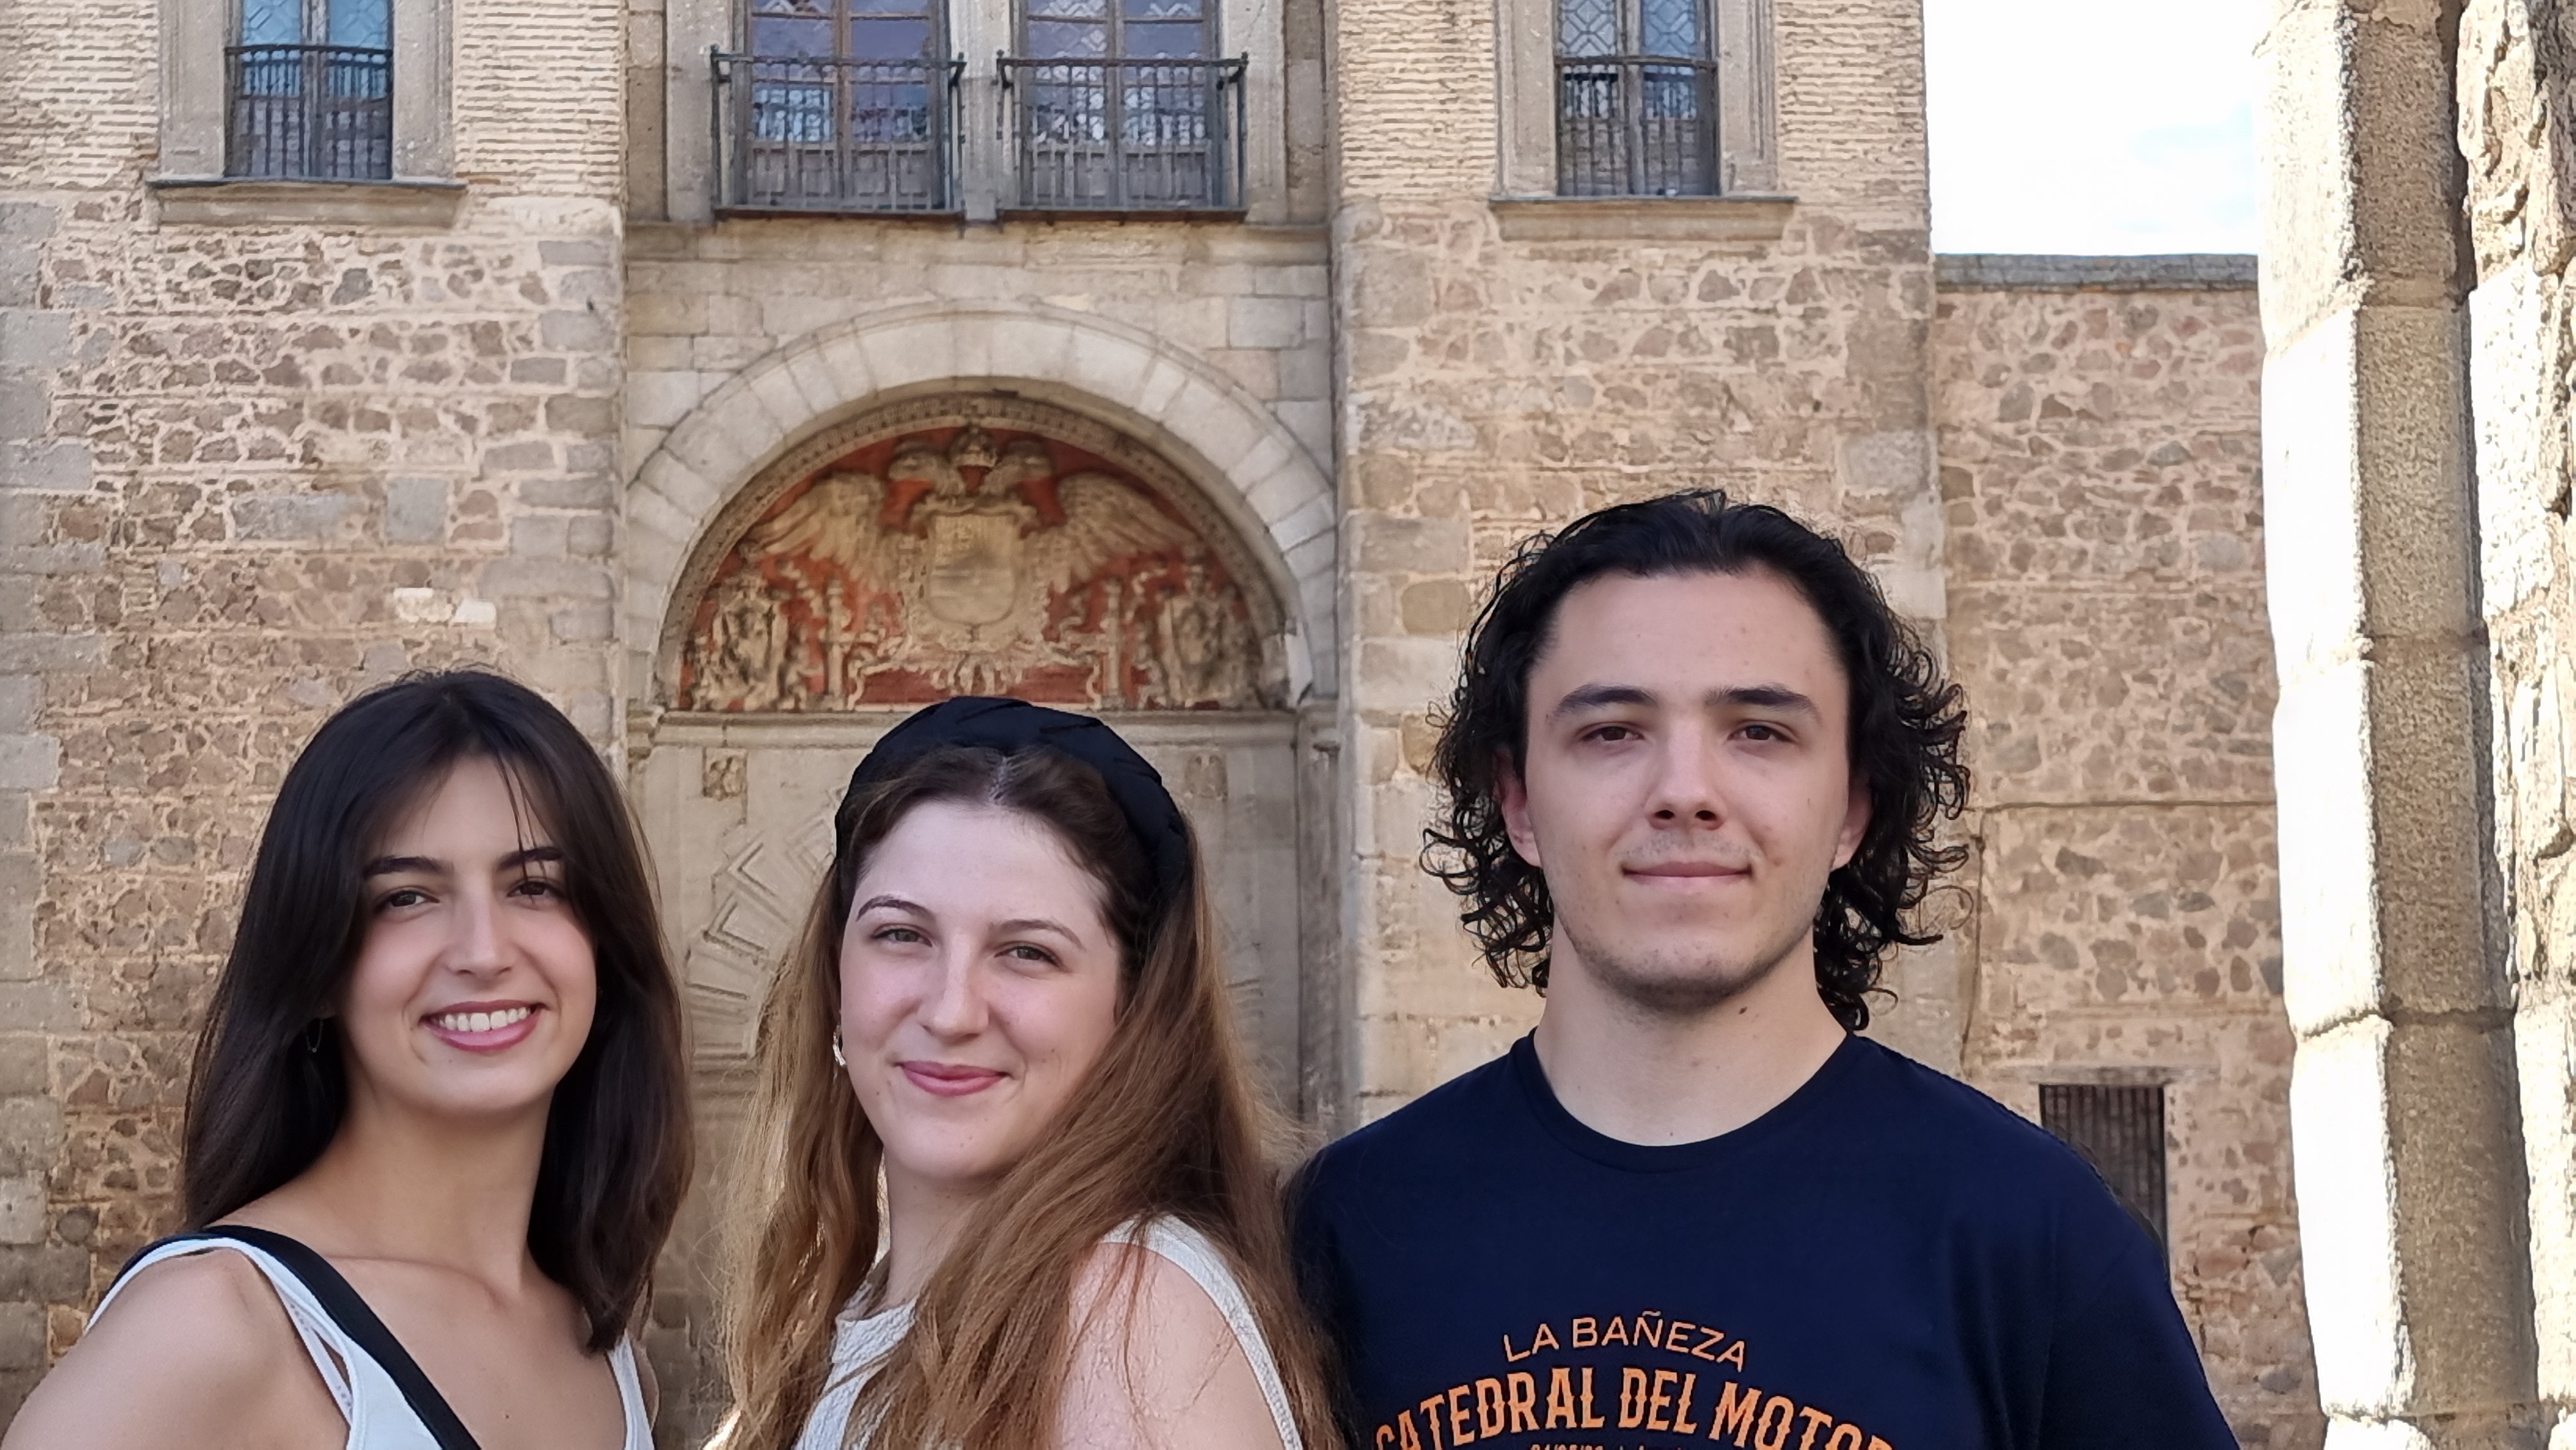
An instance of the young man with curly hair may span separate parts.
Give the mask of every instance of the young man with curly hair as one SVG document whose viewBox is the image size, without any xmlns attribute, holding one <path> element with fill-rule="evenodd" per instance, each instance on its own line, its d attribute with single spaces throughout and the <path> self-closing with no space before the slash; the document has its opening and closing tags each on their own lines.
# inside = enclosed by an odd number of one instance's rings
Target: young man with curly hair
<svg viewBox="0 0 2576 1450">
<path fill-rule="evenodd" d="M 1311 1301 L 1341 1348 L 1353 1442 L 1370 1450 L 1581 1446 L 1649 1450 L 1717 1442 L 1760 1450 L 2181 1450 L 2233 1446 L 2173 1300 L 2159 1248 L 2076 1153 L 1971 1089 L 1860 1036 L 1888 952 L 1936 938 L 1914 919 L 1937 875 L 1958 862 L 1934 830 L 1965 798 L 1960 694 L 1840 546 L 1776 510 L 1697 491 L 1601 510 L 1521 549 L 1473 627 L 1436 763 L 1448 801 L 1425 860 L 1465 900 L 1464 919 L 1498 978 L 1545 994 L 1540 1024 L 1505 1055 L 1323 1150 L 1298 1184 L 1299 1255 Z"/>
</svg>

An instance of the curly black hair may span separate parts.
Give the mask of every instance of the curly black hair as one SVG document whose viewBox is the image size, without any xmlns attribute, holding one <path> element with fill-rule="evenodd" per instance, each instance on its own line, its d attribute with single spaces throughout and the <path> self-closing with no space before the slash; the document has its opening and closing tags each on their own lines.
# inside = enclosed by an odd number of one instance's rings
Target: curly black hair
<svg viewBox="0 0 2576 1450">
<path fill-rule="evenodd" d="M 1732 502 L 1722 491 L 1704 488 L 1606 508 L 1522 542 L 1470 630 L 1459 681 L 1442 724 L 1433 769 L 1446 797 L 1443 814 L 1426 832 L 1423 866 L 1466 901 L 1461 917 L 1498 982 L 1546 990 L 1554 912 L 1543 874 L 1518 855 L 1507 835 L 1497 792 L 1501 771 L 1516 770 L 1527 746 L 1527 686 L 1561 602 L 1575 587 L 1607 574 L 1642 577 L 1769 570 L 1794 586 L 1821 617 L 1833 639 L 1853 697 L 1848 752 L 1872 807 L 1862 841 L 1850 862 L 1831 873 L 1814 921 L 1815 971 L 1822 1000 L 1848 1030 L 1865 1029 L 1885 958 L 1893 945 L 1929 945 L 1941 935 L 1908 921 L 1940 876 L 1965 858 L 1963 848 L 1936 844 L 1937 819 L 1960 813 L 1969 775 L 1959 756 L 1965 721 L 1960 689 L 1943 678 L 1934 655 L 1892 610 L 1872 577 L 1836 542 L 1773 507 Z"/>
</svg>

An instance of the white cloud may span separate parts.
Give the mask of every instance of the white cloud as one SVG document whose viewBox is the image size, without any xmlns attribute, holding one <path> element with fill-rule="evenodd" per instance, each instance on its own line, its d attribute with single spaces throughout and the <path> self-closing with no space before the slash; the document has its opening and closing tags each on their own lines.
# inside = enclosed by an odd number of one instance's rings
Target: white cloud
<svg viewBox="0 0 2576 1450">
<path fill-rule="evenodd" d="M 1925 0 L 1934 246 L 1943 252 L 2252 252 L 2257 242 L 2252 119 L 2261 0 Z"/>
</svg>

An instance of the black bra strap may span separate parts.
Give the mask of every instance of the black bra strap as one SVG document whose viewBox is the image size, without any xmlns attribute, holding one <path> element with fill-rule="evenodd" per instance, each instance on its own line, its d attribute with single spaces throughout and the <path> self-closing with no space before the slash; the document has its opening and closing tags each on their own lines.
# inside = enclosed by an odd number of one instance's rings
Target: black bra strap
<svg viewBox="0 0 2576 1450">
<path fill-rule="evenodd" d="M 388 1374 L 441 1450 L 480 1450 L 478 1444 L 422 1370 L 352 1286 L 317 1251 L 286 1235 L 250 1226 L 219 1224 L 198 1232 L 179 1235 L 146 1247 L 117 1275 L 120 1281 L 144 1255 L 166 1243 L 226 1239 L 258 1249 L 282 1264 L 306 1286 L 335 1324 Z"/>
</svg>

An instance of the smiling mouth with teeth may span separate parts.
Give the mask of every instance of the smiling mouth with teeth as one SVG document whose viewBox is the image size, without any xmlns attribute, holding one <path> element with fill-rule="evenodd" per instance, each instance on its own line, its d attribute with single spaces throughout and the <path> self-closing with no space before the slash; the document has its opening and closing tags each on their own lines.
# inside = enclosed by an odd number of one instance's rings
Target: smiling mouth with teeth
<svg viewBox="0 0 2576 1450">
<path fill-rule="evenodd" d="M 482 1033 L 512 1026 L 526 1019 L 533 1011 L 532 1007 L 521 1006 L 492 1012 L 453 1012 L 432 1016 L 429 1020 L 431 1025 L 445 1031 L 460 1033 Z"/>
</svg>

